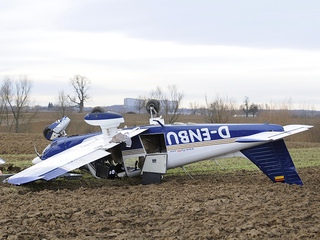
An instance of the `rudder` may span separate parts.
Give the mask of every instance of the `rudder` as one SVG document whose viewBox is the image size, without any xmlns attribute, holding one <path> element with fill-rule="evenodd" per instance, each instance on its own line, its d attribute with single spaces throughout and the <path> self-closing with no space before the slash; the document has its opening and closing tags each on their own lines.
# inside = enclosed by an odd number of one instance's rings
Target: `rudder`
<svg viewBox="0 0 320 240">
<path fill-rule="evenodd" d="M 249 149 L 241 150 L 241 152 L 257 166 L 264 173 L 274 182 L 281 182 L 290 184 L 294 184 L 303 185 L 302 181 L 299 176 L 283 139 L 280 140 L 263 144 Z"/>
</svg>

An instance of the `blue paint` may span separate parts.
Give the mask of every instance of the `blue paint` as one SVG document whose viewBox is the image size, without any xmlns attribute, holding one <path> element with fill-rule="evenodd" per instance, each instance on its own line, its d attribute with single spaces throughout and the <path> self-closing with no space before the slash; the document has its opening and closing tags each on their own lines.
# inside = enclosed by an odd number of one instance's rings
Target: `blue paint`
<svg viewBox="0 0 320 240">
<path fill-rule="evenodd" d="M 299 176 L 295 168 L 294 164 L 286 146 L 283 139 L 282 139 L 275 142 L 271 142 L 258 146 L 246 149 L 240 151 L 249 159 L 264 173 L 274 182 L 276 182 L 276 176 L 283 176 L 283 180 L 282 182 L 290 184 L 294 184 L 303 185 L 302 181 Z"/>
<path fill-rule="evenodd" d="M 267 131 L 275 131 L 280 132 L 284 131 L 282 126 L 274 124 L 200 124 L 190 125 L 184 124 L 186 125 L 165 125 L 164 127 L 159 125 L 145 126 L 140 127 L 149 129 L 143 133 L 143 135 L 154 134 L 164 134 L 166 143 L 166 145 L 172 145 L 196 142 L 218 140 L 223 139 L 228 135 L 223 132 L 225 127 L 227 127 L 230 134 L 229 138 L 233 138 L 245 136 Z M 41 159 L 44 160 L 81 143 L 87 138 L 101 134 L 101 132 L 94 133 L 65 137 L 56 138 L 50 145 L 49 144 L 43 152 Z M 120 114 L 107 112 L 109 113 L 100 113 L 88 114 L 88 119 L 105 119 L 107 116 L 109 119 L 122 117 Z M 126 149 L 140 149 L 142 146 L 139 140 L 139 136 L 134 136 L 131 147 Z M 222 129 L 220 135 L 218 129 Z"/>
<path fill-rule="evenodd" d="M 98 132 L 96 133 L 95 133 L 80 135 L 65 137 L 61 137 L 56 139 L 52 141 L 52 143 L 45 148 L 42 154 L 41 159 L 44 160 L 70 148 L 75 146 L 81 143 L 86 139 L 90 137 L 95 136 L 102 133 Z"/>
<path fill-rule="evenodd" d="M 122 118 L 124 117 L 120 114 L 112 112 L 105 112 L 103 113 L 91 113 L 87 114 L 84 118 L 86 120 L 102 120 L 115 119 Z"/>
</svg>

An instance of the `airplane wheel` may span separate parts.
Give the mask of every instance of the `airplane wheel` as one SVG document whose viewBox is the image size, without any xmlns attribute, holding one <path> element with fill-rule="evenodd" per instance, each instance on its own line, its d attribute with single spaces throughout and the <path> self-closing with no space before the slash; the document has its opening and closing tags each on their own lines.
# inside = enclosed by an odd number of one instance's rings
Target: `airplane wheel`
<svg viewBox="0 0 320 240">
<path fill-rule="evenodd" d="M 50 136 L 49 132 L 52 131 L 49 127 L 49 125 L 45 127 L 43 131 L 43 136 L 48 140 L 50 140 Z"/>
<path fill-rule="evenodd" d="M 101 106 L 97 106 L 93 108 L 91 112 L 92 113 L 104 113 L 105 112 L 104 108 L 100 107 Z"/>
<path fill-rule="evenodd" d="M 160 102 L 158 100 L 152 99 L 153 100 L 149 100 L 146 105 L 146 109 L 149 114 L 150 112 L 150 108 L 153 107 L 156 112 L 159 112 L 160 108 Z"/>
</svg>

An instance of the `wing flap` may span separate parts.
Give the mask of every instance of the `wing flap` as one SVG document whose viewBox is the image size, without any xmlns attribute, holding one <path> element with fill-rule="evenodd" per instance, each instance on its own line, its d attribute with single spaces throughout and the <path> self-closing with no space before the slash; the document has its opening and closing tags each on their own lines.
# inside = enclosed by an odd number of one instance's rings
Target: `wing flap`
<svg viewBox="0 0 320 240">
<path fill-rule="evenodd" d="M 42 179 L 46 180 L 50 180 L 62 175 L 68 172 L 78 168 L 84 165 L 101 158 L 106 156 L 110 154 L 109 152 L 102 150 L 97 150 L 95 151 L 90 153 L 64 165 L 60 167 L 56 168 L 49 172 L 43 175 Z"/>
</svg>

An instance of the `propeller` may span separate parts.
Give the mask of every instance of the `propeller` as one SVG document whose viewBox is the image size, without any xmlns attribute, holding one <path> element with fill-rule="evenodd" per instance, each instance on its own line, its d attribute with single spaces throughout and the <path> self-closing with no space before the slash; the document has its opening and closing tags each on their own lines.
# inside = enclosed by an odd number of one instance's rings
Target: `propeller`
<svg viewBox="0 0 320 240">
<path fill-rule="evenodd" d="M 41 154 L 37 151 L 36 146 L 34 144 L 34 148 L 36 155 L 40 158 L 41 158 Z"/>
</svg>

